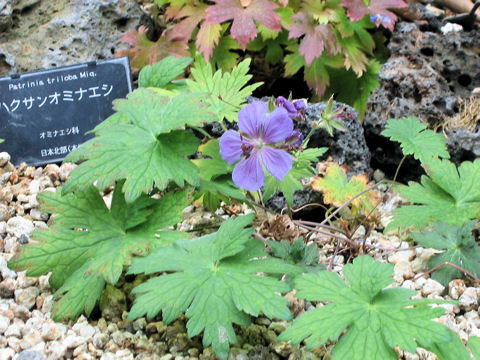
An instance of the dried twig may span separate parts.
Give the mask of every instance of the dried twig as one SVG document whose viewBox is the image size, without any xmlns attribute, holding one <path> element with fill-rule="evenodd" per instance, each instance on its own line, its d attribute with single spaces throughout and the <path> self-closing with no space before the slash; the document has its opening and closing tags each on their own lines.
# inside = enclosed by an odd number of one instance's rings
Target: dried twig
<svg viewBox="0 0 480 360">
<path fill-rule="evenodd" d="M 470 272 L 463 268 L 459 266 L 449 262 L 445 262 L 445 263 L 439 265 L 428 271 L 413 278 L 412 281 L 415 281 L 422 277 L 433 273 L 443 267 L 448 265 L 468 275 L 476 281 L 474 282 L 480 283 L 480 279 Z"/>
</svg>

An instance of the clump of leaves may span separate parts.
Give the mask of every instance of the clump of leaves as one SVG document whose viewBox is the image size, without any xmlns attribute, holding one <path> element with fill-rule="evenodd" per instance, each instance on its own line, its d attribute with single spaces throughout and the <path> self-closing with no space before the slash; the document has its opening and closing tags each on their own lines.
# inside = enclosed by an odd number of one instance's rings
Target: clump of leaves
<svg viewBox="0 0 480 360">
<path fill-rule="evenodd" d="M 116 285 L 124 267 L 130 265 L 133 256 L 144 256 L 157 247 L 167 245 L 185 236 L 183 233 L 164 229 L 179 222 L 182 216 L 182 209 L 188 205 L 187 191 L 169 193 L 158 200 L 142 195 L 132 202 L 127 203 L 121 190 L 123 181 L 115 186 L 110 210 L 106 205 L 98 190 L 93 185 L 74 194 L 46 193 L 39 195 L 42 211 L 56 214 L 53 222 L 48 229 L 36 230 L 32 236 L 32 243 L 22 247 L 8 265 L 17 271 L 27 270 L 27 276 L 40 276 L 52 271 L 49 282 L 57 290 L 55 294 L 57 301 L 53 308 L 53 317 L 57 320 L 76 319 L 80 313 L 90 314 L 101 295 L 106 283 Z"/>
<path fill-rule="evenodd" d="M 144 259 L 137 258 L 127 272 L 133 274 L 148 274 L 168 272 L 153 278 L 135 288 L 132 292 L 139 294 L 129 314 L 129 320 L 147 315 L 150 319 L 162 311 L 162 319 L 167 324 L 176 319 L 182 311 L 188 319 L 187 325 L 188 335 L 192 337 L 203 332 L 203 343 L 205 347 L 211 345 L 215 353 L 222 359 L 227 359 L 230 344 L 237 342 L 232 324 L 245 325 L 250 324 L 250 315 L 257 316 L 261 313 L 271 318 L 290 319 L 291 315 L 285 299 L 278 294 L 290 291 L 289 285 L 269 276 L 260 275 L 260 273 L 272 274 L 299 273 L 301 270 L 280 260 L 267 257 L 262 241 L 251 238 L 253 228 L 244 229 L 252 222 L 253 214 L 225 221 L 217 232 L 192 240 L 178 241 L 169 247 L 160 248 Z"/>
<path fill-rule="evenodd" d="M 455 164 L 447 160 L 432 159 L 423 166 L 428 176 L 424 175 L 421 178 L 421 183 L 409 182 L 408 186 L 402 185 L 395 187 L 402 197 L 413 204 L 400 207 L 394 210 L 394 220 L 387 226 L 386 231 L 399 228 L 404 229 L 411 227 L 420 230 L 430 224 L 440 221 L 459 226 L 472 219 L 480 218 L 480 187 L 477 180 L 480 176 L 480 160 L 471 161 L 465 161 L 457 168 Z"/>
<path fill-rule="evenodd" d="M 147 28 L 142 25 L 137 30 L 133 29 L 123 36 L 122 39 L 133 47 L 131 49 L 118 51 L 115 56 L 129 56 L 132 70 L 137 71 L 141 70 L 144 66 L 156 63 L 165 57 L 173 55 L 177 57 L 188 57 L 189 53 L 188 48 L 184 42 L 176 41 L 169 41 L 163 37 L 161 37 L 155 42 L 149 40 L 147 36 Z"/>
<path fill-rule="evenodd" d="M 463 268 L 479 278 L 480 274 L 480 247 L 478 246 L 472 233 L 477 221 L 473 220 L 467 222 L 461 226 L 453 225 L 442 222 L 437 223 L 432 229 L 417 233 L 411 234 L 412 238 L 423 247 L 438 249 L 444 252 L 432 256 L 429 261 L 429 269 L 433 269 L 445 263 L 450 263 Z M 461 278 L 463 274 L 460 270 L 450 266 L 443 266 L 434 272 L 431 277 L 446 287 L 451 280 Z"/>
<path fill-rule="evenodd" d="M 222 121 L 225 117 L 226 121 L 237 122 L 237 114 L 240 109 L 242 104 L 246 103 L 246 97 L 250 96 L 255 89 L 263 84 L 259 82 L 249 85 L 247 84 L 253 76 L 248 74 L 251 59 L 245 59 L 240 63 L 229 73 L 223 73 L 221 69 L 213 73 L 212 67 L 205 62 L 201 57 L 197 57 L 194 66 L 191 70 L 192 78 L 187 80 L 187 86 L 193 92 L 204 92 L 208 94 L 208 98 L 209 110 L 218 115 L 218 121 Z"/>
<path fill-rule="evenodd" d="M 323 1 L 303 0 L 299 1 L 243 0 L 202 1 L 194 0 L 163 1 L 157 1 L 158 6 L 163 6 L 166 20 L 170 22 L 157 43 L 168 42 L 173 55 L 178 55 L 181 45 L 189 45 L 193 56 L 199 53 L 208 61 L 225 70 L 230 70 L 237 60 L 238 56 L 237 49 L 253 52 L 264 52 L 266 61 L 272 65 L 284 62 L 286 76 L 291 76 L 303 70 L 305 80 L 309 87 L 313 89 L 318 97 L 322 97 L 329 86 L 333 85 L 328 94 L 336 93 L 340 99 L 354 106 L 361 112 L 365 111 L 366 100 L 370 94 L 379 84 L 377 79 L 380 65 L 374 57 L 374 50 L 382 41 L 376 42 L 370 32 L 374 27 L 382 25 L 391 30 L 397 19 L 395 15 L 387 9 L 406 7 L 404 0 L 331 0 Z M 147 60 L 147 54 L 149 50 L 157 54 L 161 51 L 170 51 L 166 46 L 164 50 L 149 41 L 142 34 L 131 32 L 124 39 L 134 45 L 132 53 L 135 64 Z M 351 86 L 343 86 L 345 80 L 349 82 Z"/>
<path fill-rule="evenodd" d="M 402 151 L 405 156 L 409 155 L 413 155 L 415 159 L 420 160 L 423 164 L 434 158 L 450 158 L 445 141 L 445 137 L 427 128 L 426 125 L 416 118 L 412 117 L 407 117 L 400 119 L 391 119 L 387 120 L 386 129 L 380 134 L 400 143 Z"/>
<path fill-rule="evenodd" d="M 353 263 L 344 266 L 343 270 L 348 286 L 337 274 L 325 271 L 314 274 L 304 274 L 294 279 L 298 290 L 297 297 L 312 301 L 322 301 L 330 304 L 309 311 L 294 321 L 292 326 L 279 336 L 278 340 L 291 340 L 294 344 L 305 340 L 308 349 L 324 344 L 327 340 L 338 341 L 332 352 L 334 359 L 371 360 L 396 360 L 398 356 L 393 348 L 397 347 L 414 353 L 417 346 L 432 350 L 438 349 L 442 344 L 451 342 L 457 336 L 443 324 L 431 320 L 443 314 L 444 308 L 430 308 L 429 304 L 446 302 L 425 299 L 409 300 L 416 292 L 405 288 L 384 288 L 393 282 L 393 265 L 376 262 L 369 256 L 364 255 L 355 259 Z M 463 352 L 454 355 L 464 359 L 469 359 L 463 346 Z M 342 334 L 347 327 L 346 333 Z"/>
<path fill-rule="evenodd" d="M 316 244 L 306 245 L 302 236 L 292 243 L 286 240 L 277 241 L 273 240 L 268 240 L 268 244 L 274 256 L 282 259 L 288 263 L 299 267 L 306 272 L 310 272 L 315 273 L 322 270 L 326 270 L 324 264 L 319 263 L 318 248 Z M 292 281 L 290 276 L 286 279 Z"/>
<path fill-rule="evenodd" d="M 72 173 L 63 189 L 63 193 L 84 188 L 96 182 L 98 188 L 103 189 L 119 180 L 126 179 L 123 189 L 127 202 L 132 202 L 143 193 L 149 193 L 154 187 L 164 190 L 170 181 L 174 181 L 178 186 L 183 187 L 185 182 L 196 185 L 199 181 L 198 171 L 195 165 L 186 157 L 195 153 L 200 141 L 192 133 L 178 128 L 188 125 L 194 126 L 217 119 L 214 115 L 207 110 L 204 104 L 205 95 L 182 93 L 172 98 L 165 97 L 147 88 L 139 88 L 129 95 L 127 99 L 114 100 L 114 106 L 117 114 L 98 126 L 93 131 L 96 136 L 68 155 L 66 161 L 74 162 L 83 161 Z"/>
</svg>

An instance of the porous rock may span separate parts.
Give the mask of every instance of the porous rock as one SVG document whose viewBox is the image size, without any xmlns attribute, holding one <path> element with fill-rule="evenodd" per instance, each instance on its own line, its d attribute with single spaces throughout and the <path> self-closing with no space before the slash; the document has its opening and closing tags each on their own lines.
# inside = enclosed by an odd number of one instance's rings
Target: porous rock
<svg viewBox="0 0 480 360">
<path fill-rule="evenodd" d="M 387 47 L 391 55 L 379 73 L 380 88 L 374 90 L 369 99 L 364 124 L 365 136 L 372 154 L 372 167 L 384 169 L 388 176 L 392 176 L 403 155 L 398 144 L 391 142 L 380 134 L 385 127 L 387 119 L 413 116 L 428 124 L 430 128 L 442 127 L 447 119 L 455 117 L 459 111 L 459 99 L 469 97 L 474 89 L 480 86 L 478 47 L 480 47 L 480 38 L 478 30 L 467 32 L 452 32 L 444 35 L 438 32 L 422 31 L 415 23 L 399 22 Z M 453 161 L 458 162 L 480 156 L 480 129 L 478 125 L 476 130 L 472 132 L 462 128 L 447 131 L 447 142 Z M 418 162 L 408 158 L 403 168 L 411 173 L 405 179 L 417 179 L 422 172 Z"/>
<path fill-rule="evenodd" d="M 0 76 L 45 68 L 50 68 L 70 64 L 110 58 L 119 50 L 128 48 L 129 45 L 121 41 L 121 37 L 130 30 L 140 25 L 150 25 L 151 21 L 135 0 L 94 0 L 90 1 L 76 0 L 52 0 L 0 1 L 0 72 Z M 12 9 L 2 22 L 2 3 L 6 3 L 4 8 Z M 5 31 L 1 32 L 2 23 Z M 8 27 L 13 22 L 15 26 Z"/>
</svg>

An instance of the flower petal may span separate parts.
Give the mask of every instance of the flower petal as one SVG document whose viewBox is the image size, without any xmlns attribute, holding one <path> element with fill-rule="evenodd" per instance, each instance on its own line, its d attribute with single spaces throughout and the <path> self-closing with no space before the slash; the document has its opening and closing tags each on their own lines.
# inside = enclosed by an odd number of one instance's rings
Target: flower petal
<svg viewBox="0 0 480 360">
<path fill-rule="evenodd" d="M 286 151 L 277 149 L 270 147 L 263 147 L 261 151 L 263 163 L 265 167 L 277 180 L 281 182 L 285 176 L 290 170 L 292 167 L 292 159 L 290 155 Z"/>
<path fill-rule="evenodd" d="M 278 106 L 282 107 L 287 110 L 288 113 L 290 117 L 295 117 L 298 115 L 298 111 L 292 102 L 288 101 L 285 97 L 281 96 L 280 96 L 275 100 L 275 104 Z"/>
<path fill-rule="evenodd" d="M 239 133 L 233 130 L 227 130 L 221 137 L 219 142 L 220 150 L 220 154 L 223 160 L 224 160 L 230 164 L 237 162 L 240 158 L 242 154 L 242 141 Z"/>
<path fill-rule="evenodd" d="M 254 150 L 249 157 L 240 161 L 235 167 L 232 174 L 232 178 L 235 184 L 240 187 L 247 190 L 251 191 L 255 191 L 260 189 L 264 185 L 265 177 L 258 152 Z"/>
<path fill-rule="evenodd" d="M 273 143 L 284 140 L 289 137 L 292 133 L 293 129 L 293 122 L 289 116 L 287 111 L 283 108 L 276 108 L 274 111 L 267 115 L 263 123 L 263 133 L 262 138 L 265 143 Z"/>
<path fill-rule="evenodd" d="M 238 126 L 240 130 L 250 136 L 251 138 L 258 139 L 259 137 L 261 126 L 263 122 L 268 111 L 268 107 L 267 103 L 260 101 L 255 101 L 249 104 L 248 104 L 241 109 L 238 114 Z"/>
</svg>

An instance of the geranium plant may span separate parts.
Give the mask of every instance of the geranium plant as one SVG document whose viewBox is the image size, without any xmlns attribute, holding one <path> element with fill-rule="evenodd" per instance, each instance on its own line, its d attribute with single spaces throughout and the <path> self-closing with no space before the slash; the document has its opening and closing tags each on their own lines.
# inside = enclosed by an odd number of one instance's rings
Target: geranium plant
<svg viewBox="0 0 480 360">
<path fill-rule="evenodd" d="M 323 125 L 338 129 L 340 125 L 332 122 L 335 116 L 329 109 L 305 138 L 295 130 L 295 122 L 304 116 L 306 103 L 283 98 L 245 103 L 239 92 L 247 96 L 256 85 L 248 85 L 247 59 L 230 73 L 209 71 L 204 60 L 198 60 L 192 70 L 193 78 L 186 81 L 174 81 L 191 60 L 167 58 L 139 73 L 140 87 L 124 99 L 114 101 L 115 113 L 92 131 L 96 135 L 66 159 L 81 162 L 59 192 L 41 195 L 42 210 L 55 215 L 49 228 L 35 231 L 31 239 L 9 263 L 10 267 L 36 277 L 51 272 L 50 285 L 56 290 L 53 316 L 59 320 L 75 319 L 82 313 L 90 315 L 107 284 L 116 285 L 123 274 L 148 274 L 150 278 L 133 289 L 137 296 L 129 314 L 129 319 L 160 316 L 167 325 L 184 312 L 190 337 L 202 334 L 204 347 L 210 346 L 220 359 L 228 359 L 230 346 L 236 342 L 236 326 L 247 326 L 252 318 L 260 315 L 287 320 L 292 318 L 288 302 L 282 295 L 291 291 L 294 283 L 299 297 L 315 302 L 319 307 L 298 318 L 279 339 L 299 342 L 305 339 L 309 347 L 322 344 L 329 340 L 338 342 L 332 354 L 339 359 L 395 359 L 395 346 L 413 352 L 419 345 L 433 351 L 442 359 L 468 359 L 468 352 L 456 334 L 441 323 L 430 321 L 443 313 L 442 309 L 428 307 L 443 301 L 409 299 L 415 293 L 407 289 L 391 287 L 393 266 L 380 263 L 365 255 L 342 268 L 346 283 L 336 274 L 322 270 L 316 246 L 306 245 L 300 238 L 293 244 L 268 242 L 255 232 L 258 222 L 254 214 L 222 219 L 216 231 L 195 238 L 175 227 L 182 219 L 184 207 L 200 200 L 214 211 L 222 201 L 245 201 L 255 209 L 264 207 L 255 191 L 264 188 L 264 199 L 280 189 L 291 204 L 294 190 L 303 187 L 301 179 L 313 174 L 312 164 L 326 149 L 307 147 L 311 134 Z M 477 191 L 465 192 L 474 185 L 466 179 L 469 171 L 477 171 L 477 163 L 459 166 L 459 177 L 456 168 L 438 160 L 432 167 L 431 179 L 424 184 L 439 183 L 431 191 L 443 189 L 461 202 L 467 198 L 469 208 L 458 207 L 456 221 L 476 215 Z M 374 205 L 370 198 L 353 203 L 354 192 L 364 188 L 366 179 L 349 180 L 339 172 L 323 180 L 324 195 L 335 205 L 337 201 L 351 201 L 358 211 Z M 204 125 L 214 123 L 225 130 L 219 139 L 213 139 Z M 478 341 L 470 340 L 469 347 L 478 354 Z M 264 5 L 269 9 L 267 0 L 244 2 Z M 443 171 L 451 175 L 440 180 L 437 175 Z M 265 244 L 270 246 L 276 258 L 270 255 Z"/>
</svg>

